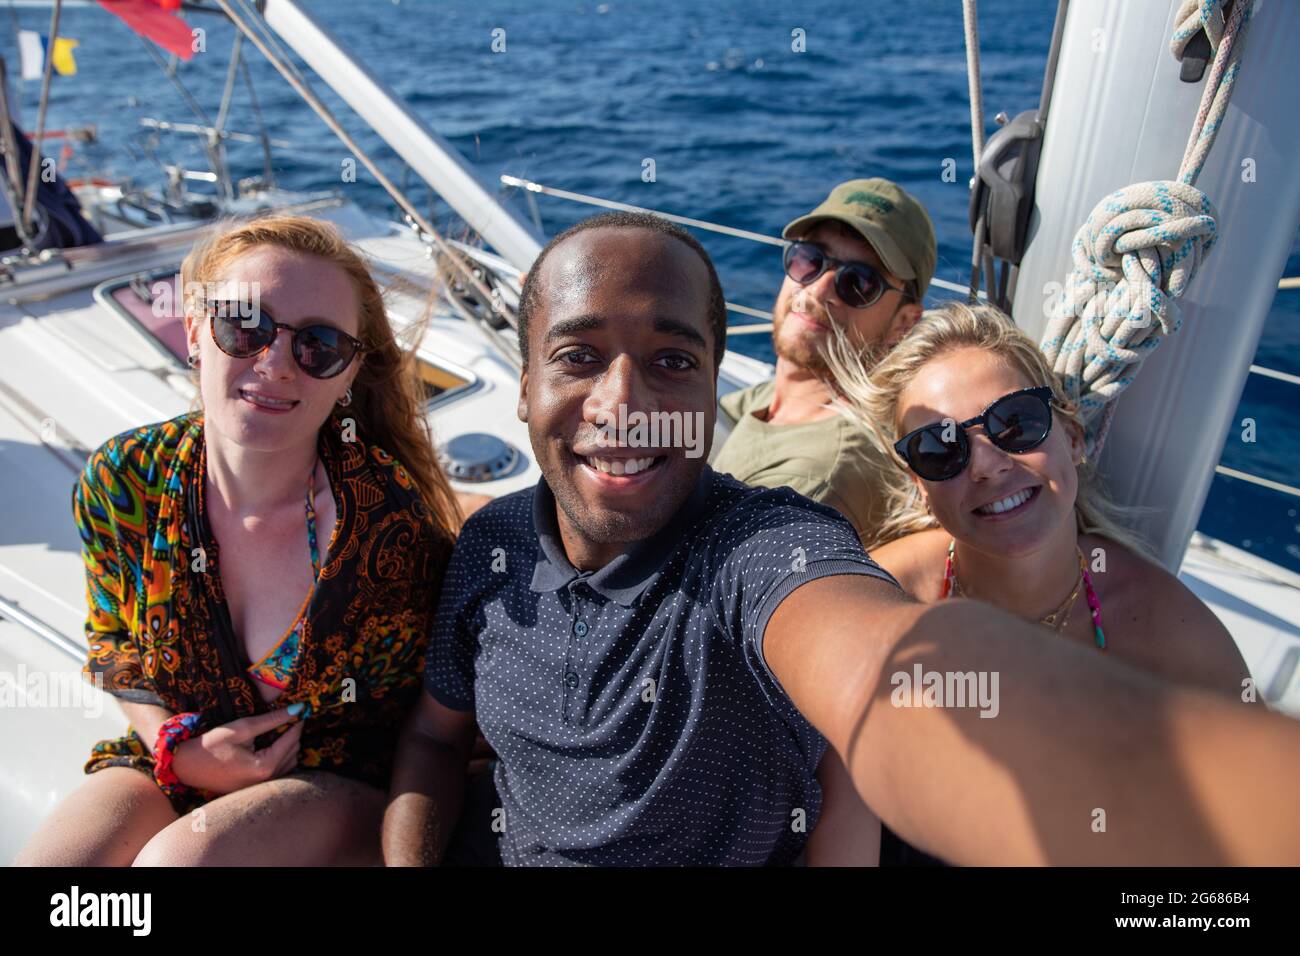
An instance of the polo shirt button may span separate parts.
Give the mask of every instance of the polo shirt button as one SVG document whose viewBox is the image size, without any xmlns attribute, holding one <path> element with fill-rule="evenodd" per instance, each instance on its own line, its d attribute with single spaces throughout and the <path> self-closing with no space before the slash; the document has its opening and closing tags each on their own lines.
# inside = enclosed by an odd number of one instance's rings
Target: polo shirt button
<svg viewBox="0 0 1300 956">
<path fill-rule="evenodd" d="M 564 679 L 565 686 L 570 689 L 574 689 L 578 686 L 579 678 L 575 672 L 570 671 L 565 674 Z"/>
<path fill-rule="evenodd" d="M 588 626 L 586 622 L 582 620 L 577 620 L 573 625 L 573 633 L 580 638 L 585 636 L 588 631 Z"/>
</svg>

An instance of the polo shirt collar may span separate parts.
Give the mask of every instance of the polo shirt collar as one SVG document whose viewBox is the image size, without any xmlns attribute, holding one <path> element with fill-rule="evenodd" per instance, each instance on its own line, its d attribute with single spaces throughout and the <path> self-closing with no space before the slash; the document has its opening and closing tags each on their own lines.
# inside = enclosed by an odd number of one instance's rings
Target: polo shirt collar
<svg viewBox="0 0 1300 956">
<path fill-rule="evenodd" d="M 586 583 L 600 595 L 625 607 L 631 607 L 643 592 L 657 580 L 664 566 L 685 534 L 704 513 L 713 482 L 713 470 L 705 465 L 691 494 L 665 526 L 649 538 L 636 543 L 605 566 L 586 577 Z M 531 586 L 533 592 L 556 591 L 583 574 L 572 566 L 565 553 L 557 522 L 555 498 L 542 477 L 533 491 L 532 518 L 539 545 Z"/>
</svg>

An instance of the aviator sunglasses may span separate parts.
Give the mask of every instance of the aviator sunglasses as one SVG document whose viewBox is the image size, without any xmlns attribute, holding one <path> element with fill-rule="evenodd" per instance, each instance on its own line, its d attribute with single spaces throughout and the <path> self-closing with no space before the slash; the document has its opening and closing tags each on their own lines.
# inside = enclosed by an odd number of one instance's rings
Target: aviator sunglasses
<svg viewBox="0 0 1300 956">
<path fill-rule="evenodd" d="M 937 482 L 951 479 L 962 472 L 970 460 L 970 444 L 965 430 L 975 425 L 982 425 L 989 440 L 1001 450 L 1015 454 L 1025 453 L 1040 445 L 1050 434 L 1053 416 L 1051 404 L 1054 396 L 1050 386 L 1038 386 L 1015 391 L 995 400 L 979 415 L 960 423 L 942 421 L 921 427 L 905 435 L 894 444 L 895 450 L 907 463 L 911 470 L 924 480 Z"/>
<path fill-rule="evenodd" d="M 215 301 L 208 304 L 213 340 L 222 351 L 235 358 L 250 358 L 270 347 L 282 328 L 292 335 L 292 354 L 297 364 L 307 375 L 319 379 L 331 378 L 343 372 L 357 355 L 367 350 L 361 341 L 330 325 L 320 324 L 297 328 L 277 321 L 263 308 L 239 301 Z"/>
<path fill-rule="evenodd" d="M 837 296 L 847 307 L 859 309 L 869 307 L 881 298 L 886 290 L 893 290 L 908 298 L 913 298 L 906 290 L 888 284 L 880 273 L 866 263 L 843 261 L 831 257 L 816 244 L 796 240 L 787 246 L 783 255 L 784 268 L 788 277 L 801 285 L 809 285 L 831 268 L 835 269 L 834 288 Z"/>
</svg>

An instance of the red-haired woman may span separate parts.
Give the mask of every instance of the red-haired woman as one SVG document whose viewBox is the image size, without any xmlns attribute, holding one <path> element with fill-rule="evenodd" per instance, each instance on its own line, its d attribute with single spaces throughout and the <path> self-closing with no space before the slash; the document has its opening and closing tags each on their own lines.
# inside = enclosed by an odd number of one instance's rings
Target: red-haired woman
<svg viewBox="0 0 1300 956">
<path fill-rule="evenodd" d="M 381 293 L 363 260 L 331 225 L 303 217 L 271 217 L 235 227 L 195 250 L 182 265 L 190 362 L 198 377 L 201 410 L 116 436 L 94 452 L 72 496 L 87 571 L 89 659 L 84 670 L 118 698 L 131 723 L 127 737 L 98 742 L 85 769 L 89 776 L 47 819 L 16 862 L 65 865 L 378 864 L 380 823 L 399 723 L 420 688 L 422 651 L 460 515 L 419 410 L 420 389 L 411 354 L 399 347 L 388 322 Z"/>
</svg>

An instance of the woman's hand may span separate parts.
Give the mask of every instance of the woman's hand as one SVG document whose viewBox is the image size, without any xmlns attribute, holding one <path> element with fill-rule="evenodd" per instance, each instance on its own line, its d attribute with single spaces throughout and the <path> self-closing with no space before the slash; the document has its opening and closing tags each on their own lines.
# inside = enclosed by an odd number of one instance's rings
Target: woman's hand
<svg viewBox="0 0 1300 956">
<path fill-rule="evenodd" d="M 185 785 L 222 794 L 228 793 L 286 774 L 296 766 L 303 724 L 299 722 L 262 750 L 254 750 L 254 740 L 268 731 L 297 719 L 284 709 L 235 720 L 179 744 L 172 765 L 178 779 Z"/>
</svg>

